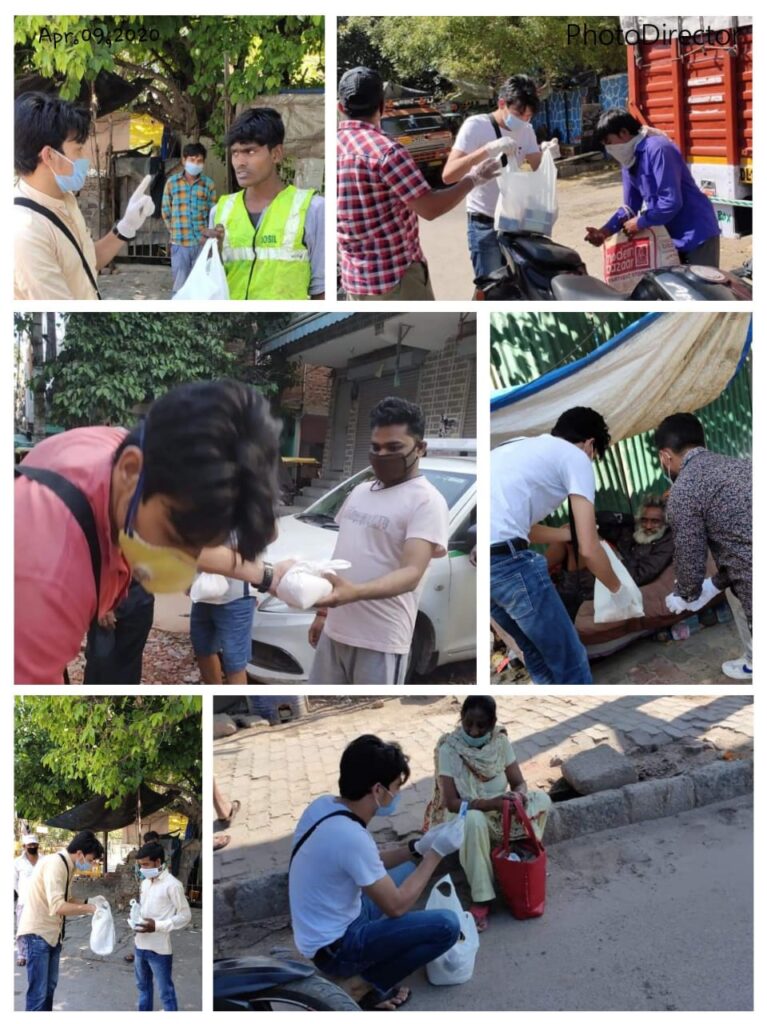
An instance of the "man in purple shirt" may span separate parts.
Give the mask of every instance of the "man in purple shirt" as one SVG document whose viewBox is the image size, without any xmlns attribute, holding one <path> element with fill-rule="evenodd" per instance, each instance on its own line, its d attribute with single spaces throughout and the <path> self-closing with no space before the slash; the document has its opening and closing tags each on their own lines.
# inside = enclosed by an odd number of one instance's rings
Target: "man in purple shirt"
<svg viewBox="0 0 767 1024">
<path fill-rule="evenodd" d="M 625 207 L 618 210 L 602 228 L 587 227 L 585 240 L 596 246 L 602 245 L 606 239 L 621 229 L 629 237 L 646 228 L 662 225 L 667 229 L 682 263 L 719 267 L 720 231 L 714 206 L 696 183 L 678 147 L 662 133 L 643 125 L 624 109 L 615 108 L 602 113 L 596 129 L 596 140 L 603 144 L 607 153 L 621 164 Z"/>
</svg>

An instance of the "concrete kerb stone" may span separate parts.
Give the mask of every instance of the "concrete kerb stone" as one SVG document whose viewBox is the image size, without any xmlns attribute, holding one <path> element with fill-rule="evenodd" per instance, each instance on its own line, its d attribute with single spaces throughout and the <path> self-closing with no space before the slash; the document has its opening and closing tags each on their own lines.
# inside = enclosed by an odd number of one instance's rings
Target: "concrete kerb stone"
<svg viewBox="0 0 767 1024">
<path fill-rule="evenodd" d="M 753 765 L 751 761 L 715 761 L 683 775 L 634 783 L 615 790 L 606 790 L 573 800 L 555 804 L 550 812 L 545 835 L 546 847 L 584 835 L 677 814 L 709 804 L 745 795 L 753 789 Z M 216 928 L 286 915 L 289 911 L 287 871 L 275 871 L 246 881 L 232 882 L 220 881 L 214 885 L 214 919 Z"/>
</svg>

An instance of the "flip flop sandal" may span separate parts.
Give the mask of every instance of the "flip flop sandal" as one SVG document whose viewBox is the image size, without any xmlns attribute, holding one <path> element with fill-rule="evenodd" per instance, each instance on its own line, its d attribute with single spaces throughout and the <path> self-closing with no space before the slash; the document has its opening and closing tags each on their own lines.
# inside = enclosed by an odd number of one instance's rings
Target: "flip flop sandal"
<svg viewBox="0 0 767 1024">
<path fill-rule="evenodd" d="M 222 835 L 214 835 L 213 839 L 214 847 L 213 845 L 214 853 L 225 848 L 230 842 L 232 838 L 228 835 Z"/>
<path fill-rule="evenodd" d="M 133 954 L 128 954 L 123 956 L 124 962 L 131 963 L 135 961 L 135 955 Z"/>
<path fill-rule="evenodd" d="M 19 967 L 23 967 L 27 965 L 27 960 L 23 958 L 19 958 L 18 960 L 17 958 L 16 965 Z"/>
<path fill-rule="evenodd" d="M 241 808 L 241 802 L 238 800 L 232 800 L 230 814 L 227 818 L 222 818 L 218 819 L 225 827 L 229 827 Z"/>
<path fill-rule="evenodd" d="M 399 986 L 390 990 L 381 997 L 373 990 L 360 1000 L 358 1004 L 362 1010 L 371 1011 L 391 1012 L 395 1011 L 408 1002 L 412 994 L 412 990 L 403 986 Z M 383 1003 L 393 1001 L 403 989 L 406 993 L 405 997 L 393 1006 L 393 1011 L 389 1010 L 382 1006 Z"/>
<path fill-rule="evenodd" d="M 489 921 L 488 921 L 490 910 L 489 906 L 473 905 L 468 909 L 475 921 L 478 934 L 484 931 L 488 928 Z"/>
</svg>

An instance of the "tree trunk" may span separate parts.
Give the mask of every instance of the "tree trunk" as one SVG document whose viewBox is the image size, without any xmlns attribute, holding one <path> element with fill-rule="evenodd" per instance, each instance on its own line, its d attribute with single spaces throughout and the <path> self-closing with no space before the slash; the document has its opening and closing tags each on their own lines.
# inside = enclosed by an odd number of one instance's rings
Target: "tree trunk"
<svg viewBox="0 0 767 1024">
<path fill-rule="evenodd" d="M 47 313 L 46 318 L 45 351 L 45 362 L 49 363 L 55 361 L 57 354 L 56 313 Z"/>
<path fill-rule="evenodd" d="M 32 392 L 33 418 L 32 438 L 34 442 L 42 440 L 45 436 L 46 417 L 45 412 L 44 346 L 43 323 L 43 313 L 33 313 L 32 318 L 32 325 L 30 331 L 30 337 L 32 358 L 30 388 Z"/>
</svg>

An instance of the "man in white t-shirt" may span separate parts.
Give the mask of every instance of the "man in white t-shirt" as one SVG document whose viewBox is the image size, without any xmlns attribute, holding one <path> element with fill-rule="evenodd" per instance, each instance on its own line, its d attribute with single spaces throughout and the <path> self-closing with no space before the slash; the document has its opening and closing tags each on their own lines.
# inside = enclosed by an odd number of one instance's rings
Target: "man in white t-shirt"
<svg viewBox="0 0 767 1024">
<path fill-rule="evenodd" d="M 459 849 L 463 839 L 463 820 L 436 827 L 411 843 L 379 850 L 367 828 L 374 816 L 395 814 L 401 791 L 410 774 L 408 759 L 398 744 L 385 742 L 373 735 L 363 735 L 347 746 L 340 760 L 339 796 L 325 795 L 314 800 L 304 812 L 294 833 L 289 871 L 289 895 L 292 928 L 297 949 L 328 976 L 349 978 L 360 975 L 372 988 L 359 1003 L 362 1009 L 395 1010 L 410 997 L 410 991 L 399 984 L 418 968 L 448 951 L 460 937 L 460 921 L 454 913 L 442 911 L 411 911 L 443 857 Z"/>
<path fill-rule="evenodd" d="M 592 409 L 577 406 L 561 414 L 550 434 L 516 439 L 499 446 L 491 454 L 491 616 L 513 638 L 521 650 L 532 682 L 540 684 L 590 684 L 592 680 L 586 651 L 550 578 L 545 558 L 529 549 L 529 543 L 573 542 L 589 570 L 613 593 L 620 591 L 620 583 L 611 566 L 597 534 L 594 504 L 595 484 L 592 461 L 603 456 L 611 440 L 604 418 Z M 571 524 L 561 527 L 543 526 L 540 521 L 554 512 L 565 500 L 569 500 Z"/>
<path fill-rule="evenodd" d="M 404 684 L 422 584 L 432 558 L 445 557 L 448 543 L 448 507 L 442 494 L 419 473 L 419 460 L 425 453 L 423 412 L 417 405 L 395 396 L 381 400 L 371 412 L 371 445 L 369 458 L 376 477 L 355 487 L 335 517 L 340 528 L 333 558 L 349 560 L 351 567 L 343 576 L 329 575 L 335 589 L 323 602 L 309 632 L 309 641 L 317 650 L 308 682 L 321 684 L 368 683 Z"/>
<path fill-rule="evenodd" d="M 499 89 L 497 109 L 491 113 L 470 116 L 461 126 L 443 171 L 443 181 L 448 184 L 457 181 L 475 165 L 490 157 L 501 157 L 504 167 L 510 158 L 520 166 L 526 161 L 534 171 L 540 165 L 542 149 L 556 144 L 556 139 L 539 147 L 531 121 L 539 106 L 535 83 L 528 75 L 513 75 Z M 494 178 L 474 189 L 467 197 L 468 241 L 475 278 L 484 277 L 503 266 L 503 257 L 498 245 L 494 222 L 495 208 L 499 193 L 498 179 Z"/>
</svg>

